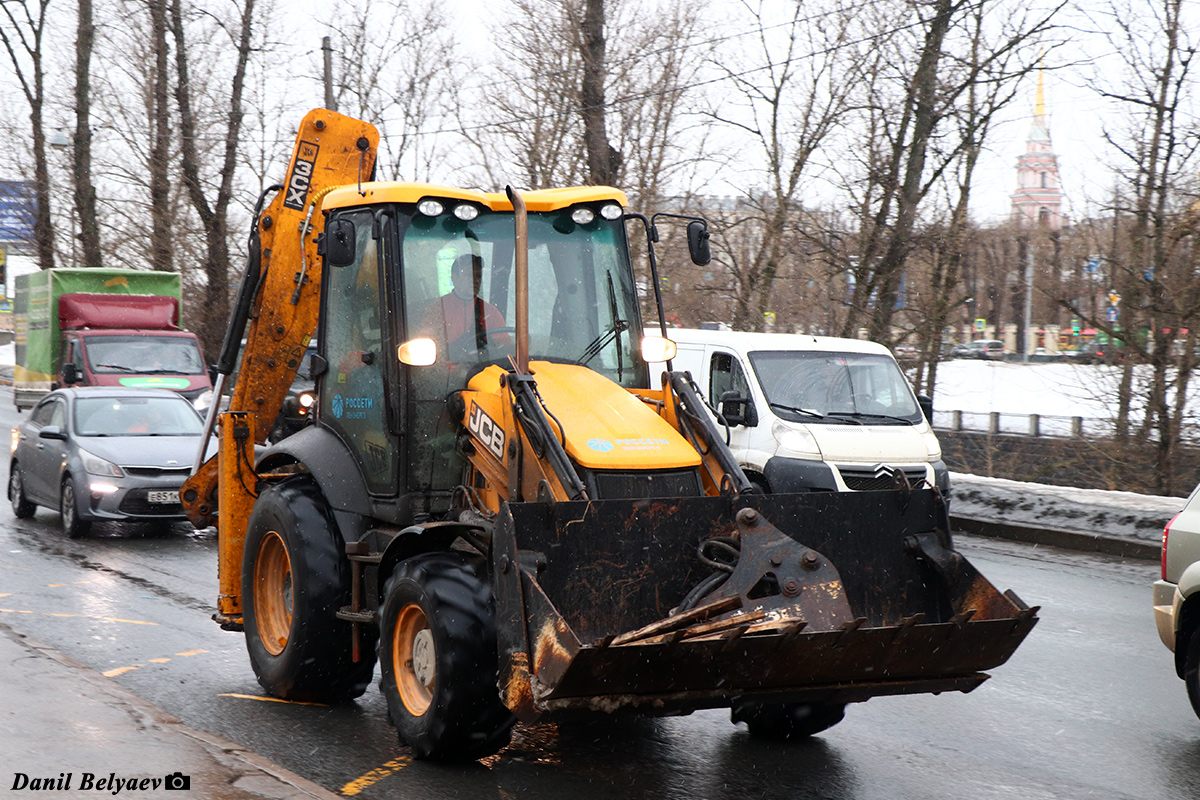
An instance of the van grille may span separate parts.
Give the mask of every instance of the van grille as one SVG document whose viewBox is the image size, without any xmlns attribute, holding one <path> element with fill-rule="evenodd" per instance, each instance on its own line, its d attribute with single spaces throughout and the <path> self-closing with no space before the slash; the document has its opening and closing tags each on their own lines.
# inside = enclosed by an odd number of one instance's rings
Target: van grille
<svg viewBox="0 0 1200 800">
<path fill-rule="evenodd" d="M 879 465 L 871 467 L 847 466 L 837 466 L 845 484 L 849 489 L 857 491 L 882 491 L 902 488 L 904 482 L 897 473 L 903 473 L 912 488 L 921 488 L 926 478 L 926 469 L 922 466 L 915 466 L 896 468 L 885 465 Z"/>
</svg>

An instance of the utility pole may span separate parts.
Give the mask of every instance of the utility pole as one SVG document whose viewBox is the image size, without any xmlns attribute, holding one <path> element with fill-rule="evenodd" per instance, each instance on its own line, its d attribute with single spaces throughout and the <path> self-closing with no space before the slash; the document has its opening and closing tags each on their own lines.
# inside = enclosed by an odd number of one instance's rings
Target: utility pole
<svg viewBox="0 0 1200 800">
<path fill-rule="evenodd" d="M 322 45 L 324 68 L 323 74 L 324 90 L 324 104 L 325 108 L 331 111 L 337 111 L 333 91 L 332 68 L 332 54 L 331 39 L 328 35 L 322 38 Z"/>
<path fill-rule="evenodd" d="M 1032 306 L 1034 263 L 1034 254 L 1035 248 L 1034 237 L 1031 233 L 1028 241 L 1025 273 L 1025 299 L 1024 306 L 1023 355 L 1022 362 L 1028 365 L 1030 358 L 1030 351 L 1036 339 L 1035 330 L 1031 319 L 1032 311 Z"/>
</svg>

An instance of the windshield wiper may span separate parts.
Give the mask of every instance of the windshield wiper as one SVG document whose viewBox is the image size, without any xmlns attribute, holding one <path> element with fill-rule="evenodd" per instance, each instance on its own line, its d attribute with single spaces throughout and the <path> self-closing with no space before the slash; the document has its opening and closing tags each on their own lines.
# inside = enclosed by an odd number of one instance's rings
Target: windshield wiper
<svg viewBox="0 0 1200 800">
<path fill-rule="evenodd" d="M 819 419 L 824 419 L 825 415 L 815 411 L 774 402 L 767 403 L 771 408 L 778 409 L 789 412 L 807 415 Z"/>
<path fill-rule="evenodd" d="M 618 381 L 622 380 L 623 368 L 623 354 L 620 345 L 620 334 L 630 328 L 627 320 L 617 318 L 619 311 L 617 305 L 611 272 L 607 274 L 611 317 L 613 321 L 610 327 L 590 343 L 576 363 L 580 365 L 586 365 L 614 339 L 617 341 Z"/>
<path fill-rule="evenodd" d="M 135 373 L 141 371 L 124 365 L 114 364 L 96 364 L 96 368 L 101 368 L 119 370 L 119 371 Z"/>
<path fill-rule="evenodd" d="M 855 411 L 857 412 L 831 412 L 831 416 L 835 416 L 855 418 L 866 418 L 881 419 L 893 421 L 908 425 L 913 424 L 911 420 L 901 417 L 890 415 Z"/>
</svg>

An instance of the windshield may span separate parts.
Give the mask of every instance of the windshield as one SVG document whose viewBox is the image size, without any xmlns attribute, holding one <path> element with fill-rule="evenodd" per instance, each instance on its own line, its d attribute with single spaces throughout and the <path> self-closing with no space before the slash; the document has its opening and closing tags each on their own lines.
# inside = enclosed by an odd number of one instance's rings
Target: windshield
<svg viewBox="0 0 1200 800">
<path fill-rule="evenodd" d="M 572 209 L 529 215 L 529 293 L 530 359 L 582 363 L 627 387 L 648 386 L 648 370 L 639 353 L 640 331 L 631 269 L 628 262 L 623 221 L 594 220 L 581 226 L 570 219 Z M 514 351 L 516 307 L 514 256 L 514 221 L 511 213 L 484 213 L 468 223 L 447 214 L 437 217 L 415 216 L 403 235 L 402 254 L 407 337 L 429 336 L 438 343 L 438 358 L 452 365 L 467 366 L 497 361 L 503 364 Z"/>
<path fill-rule="evenodd" d="M 76 399 L 74 416 L 75 428 L 78 436 L 198 436 L 202 433 L 203 421 L 188 402 L 182 398 L 164 397 L 100 397 Z"/>
<path fill-rule="evenodd" d="M 202 358 L 196 340 L 185 336 L 146 336 L 116 335 L 112 336 L 87 336 L 85 340 L 86 355 L 89 367 L 94 374 L 156 374 L 199 375 L 205 372 Z"/>
<path fill-rule="evenodd" d="M 867 424 L 918 424 L 923 418 L 910 386 L 894 360 L 885 355 L 810 351 L 759 351 L 750 354 L 750 359 L 768 402 L 779 417 L 792 421 L 815 422 L 811 414 L 800 413 L 800 409 L 836 419 L 858 419 Z"/>
</svg>

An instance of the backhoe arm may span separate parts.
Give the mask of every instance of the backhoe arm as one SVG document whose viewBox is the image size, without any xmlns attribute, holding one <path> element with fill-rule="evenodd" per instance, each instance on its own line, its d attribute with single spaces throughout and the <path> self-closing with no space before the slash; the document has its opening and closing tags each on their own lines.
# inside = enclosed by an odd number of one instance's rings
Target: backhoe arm
<svg viewBox="0 0 1200 800">
<path fill-rule="evenodd" d="M 368 123 L 319 108 L 308 113 L 300 125 L 284 185 L 255 221 L 255 232 L 234 311 L 217 368 L 219 388 L 233 370 L 244 333 L 243 358 L 228 410 L 240 414 L 236 431 L 251 464 L 253 443 L 245 433 L 247 424 L 254 431 L 253 440 L 263 443 L 282 404 L 318 318 L 322 265 L 317 253 L 317 240 L 325 225 L 320 202 L 331 188 L 372 179 L 379 132 Z M 199 465 L 180 492 L 186 514 L 198 528 L 213 524 L 218 506 L 221 510 L 222 533 L 242 534 L 252 500 L 253 480 L 218 480 L 220 454 Z M 222 422 L 218 436 L 233 436 L 235 426 Z M 210 431 L 221 397 L 215 392 L 209 423 Z"/>
</svg>

